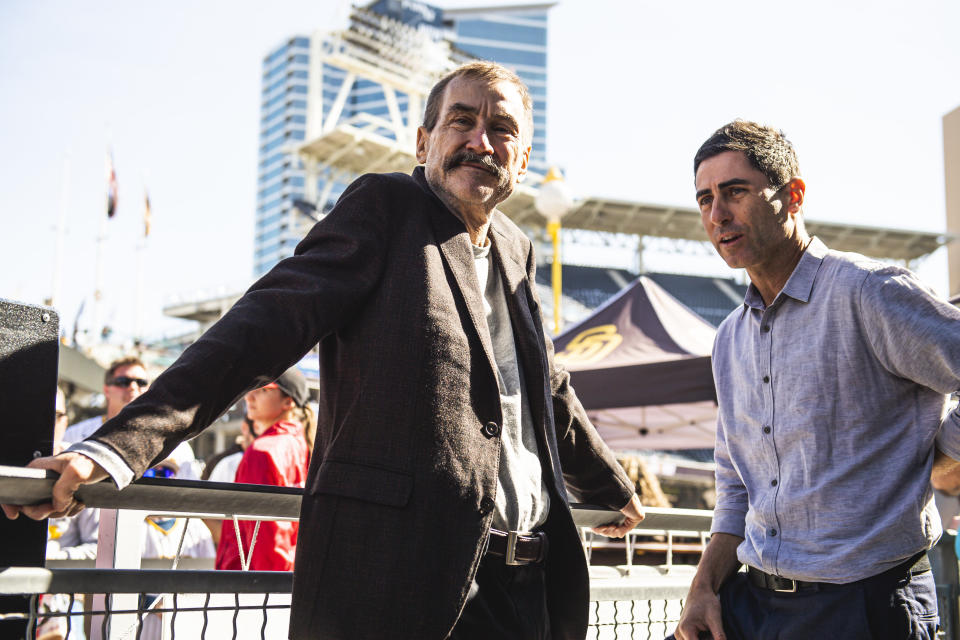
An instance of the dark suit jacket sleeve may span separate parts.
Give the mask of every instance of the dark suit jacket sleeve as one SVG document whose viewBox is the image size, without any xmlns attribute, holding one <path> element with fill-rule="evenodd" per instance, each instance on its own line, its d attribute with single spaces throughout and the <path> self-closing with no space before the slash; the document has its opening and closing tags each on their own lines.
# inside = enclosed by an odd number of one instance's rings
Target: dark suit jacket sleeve
<svg viewBox="0 0 960 640">
<path fill-rule="evenodd" d="M 596 431 L 570 384 L 570 375 L 561 365 L 554 363 L 554 348 L 551 339 L 544 334 L 545 346 L 558 450 L 565 483 L 581 502 L 606 506 L 618 510 L 626 505 L 635 493 L 635 486 Z M 537 314 L 540 307 L 535 285 L 535 261 L 531 246 L 527 267 L 530 288 L 536 302 Z"/>
<path fill-rule="evenodd" d="M 379 282 L 388 246 L 389 220 L 383 205 L 392 199 L 384 193 L 383 177 L 371 175 L 359 178 L 344 193 L 331 213 L 313 228 L 296 249 L 294 256 L 282 261 L 247 291 L 228 313 L 189 348 L 152 384 L 150 389 L 90 437 L 114 449 L 138 476 L 155 460 L 162 459 L 182 441 L 198 434 L 244 395 L 245 391 L 267 384 L 300 359 L 319 340 L 348 323 Z"/>
<path fill-rule="evenodd" d="M 581 502 L 603 505 L 613 509 L 620 509 L 627 504 L 635 492 L 634 485 L 601 438 L 587 416 L 585 411 L 570 384 L 569 374 L 562 366 L 553 364 L 553 345 L 550 339 L 546 338 L 548 361 L 551 367 L 550 376 L 555 425 L 559 453 L 564 479 L 568 487 Z"/>
</svg>

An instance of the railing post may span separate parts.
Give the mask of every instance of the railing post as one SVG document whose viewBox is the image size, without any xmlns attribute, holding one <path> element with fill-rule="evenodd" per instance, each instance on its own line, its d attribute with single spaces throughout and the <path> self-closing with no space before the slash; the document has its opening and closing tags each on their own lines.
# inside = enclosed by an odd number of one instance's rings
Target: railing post
<svg viewBox="0 0 960 640">
<path fill-rule="evenodd" d="M 96 568 L 139 569 L 141 564 L 142 527 L 147 512 L 134 510 L 110 509 L 101 509 Z M 138 618 L 136 614 L 112 614 L 107 621 L 107 637 L 102 636 L 102 616 L 92 616 L 90 640 L 115 640 L 135 637 L 135 632 L 131 634 L 130 629 L 135 628 Z M 136 610 L 139 603 L 139 594 L 94 594 L 93 611 L 103 611 L 109 597 L 110 610 Z"/>
<path fill-rule="evenodd" d="M 0 396 L 4 409 L 3 445 L 0 449 L 0 464 L 22 466 L 35 457 L 50 455 L 52 450 L 58 358 L 58 315 L 52 308 L 22 304 L 0 299 Z M 48 522 L 32 520 L 22 516 L 12 521 L 0 515 L 0 565 L 42 567 L 44 562 Z M 28 600 L 19 596 L 0 596 L 0 613 L 28 612 Z M 23 637 L 26 629 L 25 621 L 0 620 L 0 638 Z"/>
</svg>

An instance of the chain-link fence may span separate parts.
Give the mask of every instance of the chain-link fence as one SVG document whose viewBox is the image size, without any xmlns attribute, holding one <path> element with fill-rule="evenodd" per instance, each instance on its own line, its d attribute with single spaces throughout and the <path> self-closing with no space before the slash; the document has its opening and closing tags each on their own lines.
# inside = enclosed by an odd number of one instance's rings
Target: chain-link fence
<svg viewBox="0 0 960 640">
<path fill-rule="evenodd" d="M 0 593 L 21 593 L 25 600 L 25 612 L 5 615 L 6 620 L 18 619 L 27 623 L 22 638 L 104 639 L 173 640 L 178 638 L 208 640 L 267 640 L 286 637 L 292 581 L 291 573 L 169 570 L 75 569 L 10 568 L 0 571 Z M 658 640 L 673 630 L 679 615 L 685 587 L 677 582 L 658 584 L 648 578 L 624 578 L 618 579 L 603 578 L 592 581 L 588 638 L 599 640 L 623 639 Z"/>
</svg>

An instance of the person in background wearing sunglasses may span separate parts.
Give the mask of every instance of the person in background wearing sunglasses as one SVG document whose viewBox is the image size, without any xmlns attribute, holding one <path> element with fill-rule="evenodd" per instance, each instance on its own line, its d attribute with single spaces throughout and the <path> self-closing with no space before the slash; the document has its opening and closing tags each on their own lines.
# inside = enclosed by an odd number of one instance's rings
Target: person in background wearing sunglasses
<svg viewBox="0 0 960 640">
<path fill-rule="evenodd" d="M 150 387 L 144 363 L 137 356 L 126 356 L 112 362 L 105 373 L 103 391 L 107 406 L 106 415 L 93 417 L 68 427 L 63 437 L 64 447 L 83 440 L 93 433 L 106 421 L 117 415 L 125 406 L 145 392 Z"/>
</svg>

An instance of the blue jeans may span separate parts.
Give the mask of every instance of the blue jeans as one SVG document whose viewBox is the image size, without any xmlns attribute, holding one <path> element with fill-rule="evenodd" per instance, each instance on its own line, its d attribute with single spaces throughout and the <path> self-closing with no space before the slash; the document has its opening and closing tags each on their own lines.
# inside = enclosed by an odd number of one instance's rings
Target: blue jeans
<svg viewBox="0 0 960 640">
<path fill-rule="evenodd" d="M 841 638 L 845 640 L 935 640 L 938 626 L 938 614 L 934 578 L 930 571 L 910 576 L 883 574 L 845 585 L 822 585 L 794 593 L 780 593 L 754 586 L 744 573 L 738 573 L 720 588 L 720 596 L 724 628 L 729 640 L 807 640 Z"/>
</svg>

